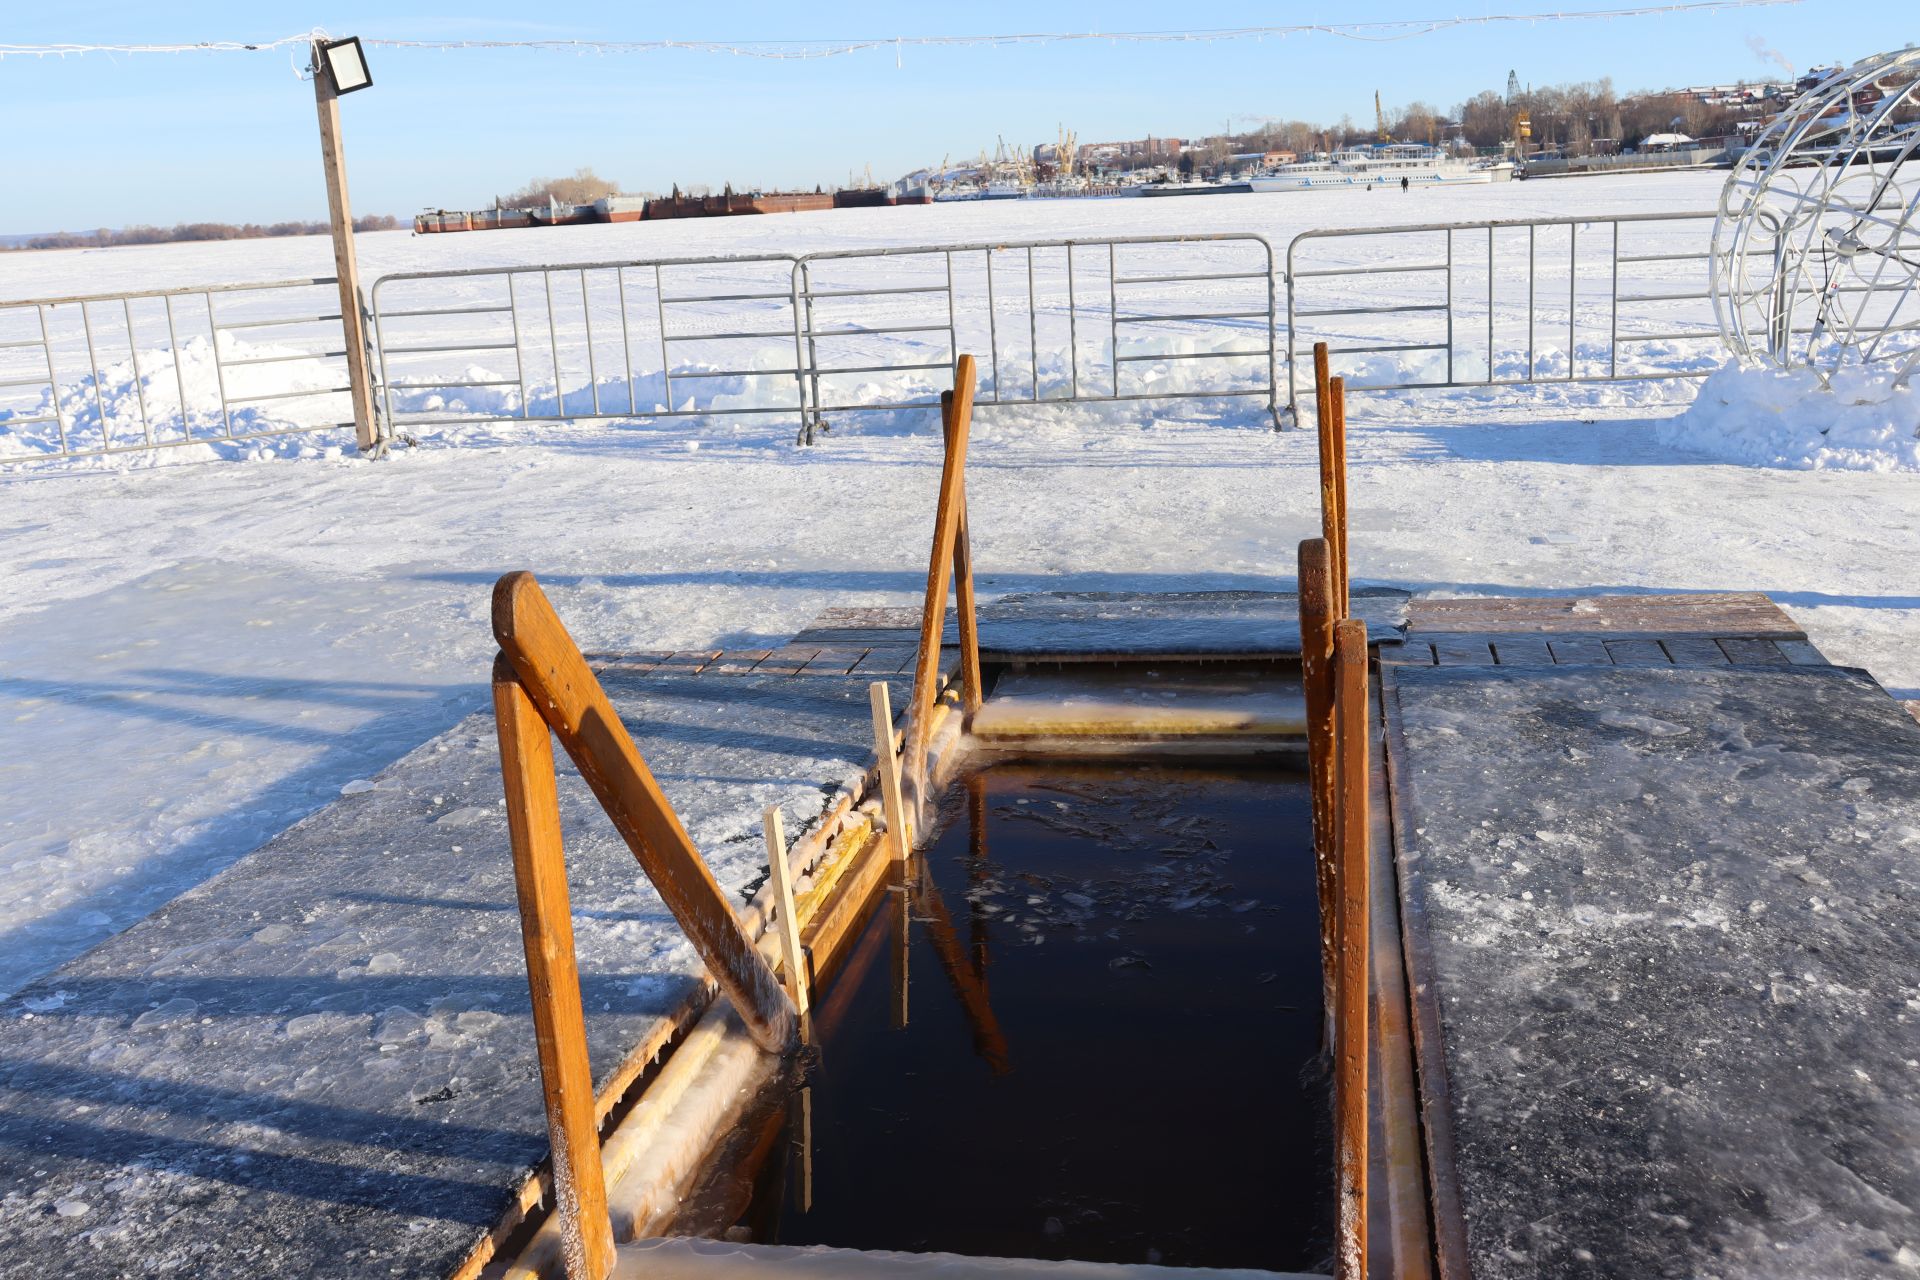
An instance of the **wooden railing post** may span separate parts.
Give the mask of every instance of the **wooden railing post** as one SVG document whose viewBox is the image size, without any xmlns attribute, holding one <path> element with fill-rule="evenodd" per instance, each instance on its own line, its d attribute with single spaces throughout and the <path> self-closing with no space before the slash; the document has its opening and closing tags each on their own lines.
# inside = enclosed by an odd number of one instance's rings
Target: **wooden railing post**
<svg viewBox="0 0 1920 1280">
<path fill-rule="evenodd" d="M 913 789 L 916 811 L 927 804 L 927 769 L 933 712 L 938 691 L 942 641 L 949 589 L 964 504 L 964 472 L 976 378 L 974 357 L 964 354 L 956 361 L 954 390 L 939 493 L 913 691 L 908 715 L 905 760 L 906 784 Z"/>
<path fill-rule="evenodd" d="M 1337 575 L 1339 567 L 1339 541 L 1337 514 L 1340 509 L 1340 489 L 1335 439 L 1333 394 L 1330 373 L 1328 343 L 1316 341 L 1313 350 L 1322 537 L 1327 544 L 1332 571 Z M 1336 604 L 1335 620 L 1344 615 Z"/>
<path fill-rule="evenodd" d="M 899 759 L 894 749 L 893 717 L 888 686 L 884 681 L 876 681 L 870 684 L 870 701 L 883 815 L 887 825 L 887 838 L 892 846 L 892 857 L 895 862 L 905 862 L 912 847 L 911 821 L 907 814 L 903 794 Z"/>
<path fill-rule="evenodd" d="M 959 496 L 959 516 L 953 566 L 955 603 L 959 637 L 963 713 L 969 716 L 978 710 L 983 702 L 982 674 L 980 666 L 977 616 L 970 545 L 969 518 L 963 470 Z M 942 414 L 945 436 L 950 445 L 957 426 L 952 391 L 942 392 Z"/>
<path fill-rule="evenodd" d="M 1302 541 L 1298 553 L 1299 610 L 1302 639 L 1302 674 L 1307 716 L 1308 763 L 1316 879 L 1320 912 L 1323 1001 L 1326 1028 L 1332 1027 L 1336 1006 L 1336 930 L 1334 805 L 1336 764 L 1334 756 L 1334 626 L 1328 546 L 1324 537 Z"/>
<path fill-rule="evenodd" d="M 1371 984 L 1370 959 L 1370 896 L 1368 760 L 1370 729 L 1367 626 L 1364 621 L 1348 618 L 1335 625 L 1335 687 L 1338 984 L 1334 1042 L 1337 1185 L 1338 1193 L 1336 1280 L 1362 1280 L 1366 1277 L 1368 1141 L 1368 1019 Z"/>
<path fill-rule="evenodd" d="M 555 1209 L 564 1225 L 565 1264 L 568 1280 L 602 1280 L 612 1269 L 614 1246 L 605 1189 L 593 1086 L 574 945 L 550 729 L 504 656 L 495 661 L 493 693 L 514 870 L 551 1151 Z"/>
<path fill-rule="evenodd" d="M 800 935 L 782 819 L 778 805 L 769 805 L 763 813 L 763 830 L 769 856 L 769 870 L 778 918 L 776 922 L 790 996 L 798 1013 L 804 1017 L 809 1003 L 806 957 Z"/>
<path fill-rule="evenodd" d="M 531 573 L 519 571 L 501 577 L 493 594 L 493 627 L 504 657 L 573 761 L 712 975 L 734 1005 L 756 1043 L 768 1051 L 783 1052 L 795 1041 L 795 1009 L 769 966 L 747 936 L 730 901 L 699 854 L 587 664 Z"/>
<path fill-rule="evenodd" d="M 1348 494 L 1344 378 L 1333 378 L 1329 384 L 1329 418 L 1331 442 L 1333 505 L 1322 517 L 1332 554 L 1333 600 L 1337 618 L 1344 619 L 1350 616 L 1350 566 L 1348 554 Z"/>
</svg>

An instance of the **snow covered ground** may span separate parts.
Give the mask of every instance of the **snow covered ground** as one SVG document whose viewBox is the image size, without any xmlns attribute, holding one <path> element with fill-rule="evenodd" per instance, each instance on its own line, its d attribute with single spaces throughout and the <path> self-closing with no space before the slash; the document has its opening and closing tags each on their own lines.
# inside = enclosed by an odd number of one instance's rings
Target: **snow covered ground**
<svg viewBox="0 0 1920 1280">
<path fill-rule="evenodd" d="M 485 428 L 399 452 L 389 461 L 270 455 L 260 462 L 120 459 L 0 474 L 0 558 L 13 588 L 0 601 L 0 992 L 12 989 L 143 915 L 485 701 L 488 586 L 502 570 L 534 568 L 582 643 L 594 648 L 753 647 L 784 639 L 829 604 L 913 603 L 924 568 L 939 457 L 932 415 L 915 411 L 797 450 L 788 423 L 749 419 Z M 1361 579 L 1445 593 L 1767 590 L 1835 660 L 1864 665 L 1902 697 L 1920 697 L 1920 597 L 1911 582 L 1920 518 L 1912 474 L 1768 469 L 1728 464 L 1660 436 L 1694 385 L 1666 384 L 1355 396 L 1352 447 L 1353 562 Z M 1315 448 L 1307 433 L 1274 434 L 1258 401 L 1221 399 L 1071 408 L 999 407 L 978 416 L 969 489 L 983 591 L 1047 588 L 1289 587 L 1297 541 L 1317 530 Z M 1282 243 L 1309 225 L 1710 208 L 1714 175 L 1659 175 L 1440 191 L 1401 203 L 1399 193 L 984 204 L 431 237 L 365 236 L 361 254 L 369 278 L 385 270 L 1004 238 L 1252 229 Z M 0 298 L 283 277 L 327 269 L 324 241 L 298 240 L 0 256 Z"/>
</svg>

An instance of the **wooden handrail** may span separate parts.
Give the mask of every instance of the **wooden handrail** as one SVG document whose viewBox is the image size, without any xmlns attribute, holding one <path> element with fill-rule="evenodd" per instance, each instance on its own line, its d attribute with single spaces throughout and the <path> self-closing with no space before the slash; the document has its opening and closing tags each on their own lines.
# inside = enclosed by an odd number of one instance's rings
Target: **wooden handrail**
<svg viewBox="0 0 1920 1280">
<path fill-rule="evenodd" d="M 783 1052 L 795 1041 L 795 1008 L 769 966 L 747 936 L 729 900 L 691 840 L 585 660 L 532 575 L 522 570 L 501 577 L 493 594 L 493 628 L 503 654 L 539 712 L 560 741 L 720 987 L 729 997 L 756 1043 L 768 1051 Z"/>
<path fill-rule="evenodd" d="M 1350 598 L 1350 581 L 1347 454 L 1344 378 L 1332 378 L 1329 385 L 1334 501 L 1333 509 L 1323 519 L 1329 527 L 1332 561 L 1333 601 L 1339 619 L 1351 617 Z"/>
<path fill-rule="evenodd" d="M 961 354 L 955 364 L 955 382 L 950 409 L 944 412 L 945 453 L 937 507 L 913 690 L 908 713 L 905 764 L 905 783 L 913 789 L 913 807 L 922 813 L 929 801 L 927 770 L 934 707 L 938 691 L 942 641 L 950 583 L 965 507 L 964 474 L 976 380 L 975 361 L 971 355 Z M 977 664 L 977 647 L 971 659 Z"/>
<path fill-rule="evenodd" d="M 1344 379 L 1330 377 L 1328 344 L 1318 341 L 1313 348 L 1319 464 L 1319 482 L 1322 513 L 1322 535 L 1328 546 L 1334 591 L 1334 620 L 1349 616 L 1347 544 L 1347 511 Z"/>
<path fill-rule="evenodd" d="M 611 1270 L 614 1254 L 573 936 L 550 729 L 504 655 L 495 661 L 492 686 L 516 886 L 549 1134 L 556 1211 L 569 1228 L 562 1235 L 568 1280 L 602 1280 Z"/>
<path fill-rule="evenodd" d="M 1302 640 L 1302 678 L 1307 717 L 1308 765 L 1317 892 L 1321 923 L 1321 960 L 1326 1027 L 1330 1029 L 1336 1006 L 1335 873 L 1334 645 L 1335 623 L 1328 544 L 1324 537 L 1301 541 L 1298 552 L 1299 611 Z"/>
<path fill-rule="evenodd" d="M 984 696 L 979 656 L 978 627 L 970 544 L 969 518 L 963 467 L 958 505 L 959 513 L 953 562 L 955 604 L 960 645 L 960 671 L 963 712 L 970 716 L 982 707 Z M 950 444 L 959 422 L 954 410 L 953 391 L 942 392 L 942 415 L 945 438 Z"/>
<path fill-rule="evenodd" d="M 1368 750 L 1370 724 L 1367 626 L 1363 620 L 1344 619 L 1335 626 L 1335 803 L 1338 972 L 1334 1046 L 1335 1060 L 1336 1172 L 1338 1194 L 1336 1280 L 1364 1280 L 1367 1272 L 1368 1154 L 1368 1015 L 1371 986 Z"/>
</svg>

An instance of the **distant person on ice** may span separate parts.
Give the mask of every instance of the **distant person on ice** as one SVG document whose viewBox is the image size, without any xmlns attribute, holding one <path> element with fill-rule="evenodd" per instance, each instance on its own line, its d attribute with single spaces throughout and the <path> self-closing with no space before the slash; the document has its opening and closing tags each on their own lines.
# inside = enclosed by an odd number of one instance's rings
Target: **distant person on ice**
<svg viewBox="0 0 1920 1280">
<path fill-rule="evenodd" d="M 1400 185 L 1403 192 L 1409 190 L 1409 177 L 1403 176 L 1400 181 Z"/>
</svg>

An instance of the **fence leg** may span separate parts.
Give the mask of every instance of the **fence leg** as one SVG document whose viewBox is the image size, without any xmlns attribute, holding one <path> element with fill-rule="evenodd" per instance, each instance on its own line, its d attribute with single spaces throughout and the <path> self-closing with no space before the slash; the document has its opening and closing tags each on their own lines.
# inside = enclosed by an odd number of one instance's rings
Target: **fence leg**
<svg viewBox="0 0 1920 1280">
<path fill-rule="evenodd" d="M 733 906 L 693 844 L 587 664 L 530 572 L 503 575 L 493 594 L 493 627 L 505 657 L 590 787 L 720 987 L 728 995 L 758 1046 L 773 1052 L 784 1052 L 795 1039 L 794 1006 L 743 929 Z"/>
<path fill-rule="evenodd" d="M 1368 1190 L 1368 1018 L 1371 988 L 1368 747 L 1369 743 L 1368 646 L 1365 621 L 1347 618 L 1337 624 L 1335 648 L 1337 795 L 1338 988 L 1335 1044 L 1335 1092 L 1338 1210 L 1336 1280 L 1366 1280 Z"/>
<path fill-rule="evenodd" d="M 899 758 L 893 748 L 893 718 L 888 687 L 882 680 L 870 684 L 870 699 L 884 817 L 886 821 L 888 838 L 893 844 L 893 860 L 901 864 L 908 858 L 913 844 L 912 833 L 903 796 Z"/>
<path fill-rule="evenodd" d="M 1308 761 L 1316 878 L 1320 916 L 1324 1022 L 1327 1043 L 1331 1044 L 1336 1005 L 1336 932 L 1334 800 L 1335 773 L 1334 742 L 1334 626 L 1329 555 L 1326 539 L 1312 539 L 1301 542 L 1298 557 L 1299 602 L 1303 660 L 1303 682 L 1307 713 Z"/>
<path fill-rule="evenodd" d="M 926 804 L 928 751 L 941 661 L 941 648 L 949 587 L 964 502 L 964 469 L 976 377 L 974 357 L 962 354 L 956 363 L 952 419 L 954 426 L 947 439 L 928 576 L 914 685 L 907 726 L 906 779 L 914 789 L 916 807 Z"/>
<path fill-rule="evenodd" d="M 567 1280 L 602 1280 L 612 1268 L 614 1247 L 607 1205 L 593 1087 L 574 946 L 551 741 L 548 727 L 504 656 L 494 664 L 493 691 L 511 845 L 550 1142 L 556 1211 L 562 1220 Z"/>
</svg>

